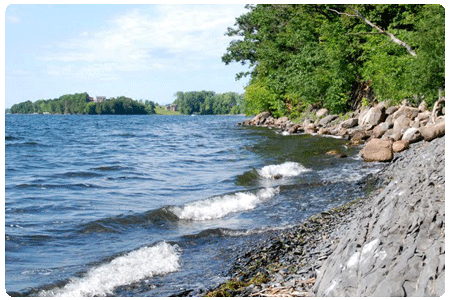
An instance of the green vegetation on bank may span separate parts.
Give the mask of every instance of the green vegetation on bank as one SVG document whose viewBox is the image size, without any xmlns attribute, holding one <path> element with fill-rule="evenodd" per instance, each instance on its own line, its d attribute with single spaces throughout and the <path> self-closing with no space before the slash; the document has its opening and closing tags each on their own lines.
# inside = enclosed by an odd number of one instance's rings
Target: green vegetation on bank
<svg viewBox="0 0 450 300">
<path fill-rule="evenodd" d="M 437 99 L 439 90 L 444 88 L 445 80 L 445 8 L 439 5 L 402 4 L 398 5 L 381 4 L 341 5 L 265 4 L 247 6 L 248 12 L 237 18 L 234 27 L 228 29 L 227 35 L 236 39 L 231 42 L 222 58 L 224 63 L 238 62 L 249 67 L 248 72 L 237 73 L 237 78 L 250 77 L 243 101 L 244 112 L 250 115 L 269 110 L 277 117 L 286 115 L 296 119 L 308 106 L 325 107 L 336 114 L 357 108 L 359 104 L 387 100 L 394 105 L 405 99 L 416 105 L 425 100 L 429 106 Z"/>
<path fill-rule="evenodd" d="M 183 114 L 217 115 L 230 114 L 239 114 L 243 112 L 242 99 L 242 95 L 232 92 L 223 93 L 223 94 L 202 90 L 204 91 L 178 92 L 176 94 L 176 99 L 173 103 L 178 106 L 178 110 Z"/>
</svg>

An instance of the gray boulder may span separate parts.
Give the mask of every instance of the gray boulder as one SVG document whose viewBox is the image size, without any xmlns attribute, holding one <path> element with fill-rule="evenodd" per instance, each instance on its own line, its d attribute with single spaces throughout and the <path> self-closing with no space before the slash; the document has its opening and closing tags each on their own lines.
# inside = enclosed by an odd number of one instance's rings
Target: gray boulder
<svg viewBox="0 0 450 300">
<path fill-rule="evenodd" d="M 393 128 L 394 134 L 403 133 L 410 125 L 411 121 L 412 120 L 404 115 L 400 115 L 394 122 Z"/>
<path fill-rule="evenodd" d="M 316 113 L 316 115 L 319 119 L 320 118 L 325 115 L 327 115 L 329 111 L 327 110 L 329 109 L 324 108 L 319 109 Z"/>
<path fill-rule="evenodd" d="M 360 126 L 367 127 L 373 127 L 384 121 L 386 117 L 384 105 L 378 105 L 376 106 L 371 108 L 362 116 L 358 119 L 358 122 Z"/>
<path fill-rule="evenodd" d="M 401 116 L 404 116 L 409 119 L 412 120 L 418 116 L 418 115 L 421 111 L 417 108 L 406 106 L 401 106 L 393 115 L 395 120 Z"/>
<path fill-rule="evenodd" d="M 342 128 L 352 128 L 358 125 L 358 118 L 352 118 L 342 122 L 341 125 Z"/>
<path fill-rule="evenodd" d="M 389 123 L 383 122 L 379 124 L 373 129 L 373 136 L 376 138 L 380 138 L 390 127 Z"/>
<path fill-rule="evenodd" d="M 337 116 L 339 115 L 329 115 L 325 117 L 319 121 L 319 125 L 324 126 L 325 126 L 329 123 L 339 117 Z"/>
<path fill-rule="evenodd" d="M 420 133 L 419 129 L 414 127 L 406 130 L 405 131 L 402 137 L 402 140 L 408 141 L 410 144 L 413 143 L 417 142 L 423 139 L 422 135 Z"/>
</svg>

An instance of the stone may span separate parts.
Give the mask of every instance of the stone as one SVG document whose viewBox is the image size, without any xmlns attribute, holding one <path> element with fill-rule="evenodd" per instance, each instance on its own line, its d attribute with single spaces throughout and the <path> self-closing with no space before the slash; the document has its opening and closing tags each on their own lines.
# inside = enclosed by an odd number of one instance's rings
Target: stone
<svg viewBox="0 0 450 300">
<path fill-rule="evenodd" d="M 316 117 L 321 118 L 322 116 L 327 115 L 329 111 L 327 110 L 329 109 L 323 108 L 319 109 L 316 113 Z"/>
<path fill-rule="evenodd" d="M 397 111 L 398 109 L 398 107 L 396 106 L 391 106 L 387 108 L 385 112 L 387 116 L 388 115 L 391 115 Z"/>
<path fill-rule="evenodd" d="M 412 121 L 421 111 L 417 108 L 406 106 L 401 106 L 393 115 L 395 120 L 401 116 L 404 116 Z"/>
<path fill-rule="evenodd" d="M 372 132 L 373 132 L 373 136 L 376 138 L 380 138 L 390 127 L 390 125 L 388 123 L 384 122 L 382 122 L 375 127 Z"/>
<path fill-rule="evenodd" d="M 399 153 L 397 152 L 401 152 L 409 148 L 409 142 L 404 140 L 398 140 L 400 141 L 395 141 L 392 146 L 394 152 Z"/>
<path fill-rule="evenodd" d="M 252 123 L 255 125 L 261 125 L 265 123 L 266 119 L 270 116 L 271 116 L 270 112 L 266 112 L 268 111 L 264 112 L 263 112 L 257 115 L 252 119 Z"/>
<path fill-rule="evenodd" d="M 422 136 L 426 141 L 430 141 L 438 137 L 445 135 L 445 122 L 437 124 L 431 125 L 419 128 L 420 133 Z"/>
<path fill-rule="evenodd" d="M 274 124 L 278 126 L 282 126 L 282 125 L 287 123 L 289 121 L 288 117 L 281 117 L 277 119 L 274 123 Z"/>
<path fill-rule="evenodd" d="M 402 140 L 408 141 L 410 144 L 413 143 L 417 142 L 423 139 L 422 135 L 421 135 L 419 130 L 420 129 L 412 127 L 414 128 L 410 128 L 405 131 L 402 137 Z"/>
<path fill-rule="evenodd" d="M 361 156 L 363 157 L 364 161 L 374 161 L 385 162 L 393 160 L 393 155 L 392 142 L 389 140 L 374 138 L 369 140 L 361 152 Z"/>
<path fill-rule="evenodd" d="M 358 118 L 352 118 L 342 122 L 341 125 L 342 128 L 352 128 L 358 125 Z"/>
<path fill-rule="evenodd" d="M 410 125 L 411 121 L 412 120 L 404 115 L 400 115 L 397 119 L 395 119 L 393 127 L 394 133 L 394 134 L 398 134 L 398 133 L 402 134 Z"/>
<path fill-rule="evenodd" d="M 418 107 L 419 111 L 423 112 L 427 110 L 427 105 L 425 101 L 422 101 Z"/>
<path fill-rule="evenodd" d="M 430 118 L 431 114 L 431 112 L 429 111 L 426 111 L 419 113 L 415 119 L 414 120 L 415 122 L 419 122 L 424 120 L 428 120 Z"/>
<path fill-rule="evenodd" d="M 385 109 L 384 106 L 381 106 L 377 105 L 377 106 L 370 108 L 363 116 L 358 119 L 358 123 L 360 126 L 367 127 L 371 127 L 375 126 L 384 121 L 386 117 L 385 113 Z"/>
<path fill-rule="evenodd" d="M 318 124 L 322 126 L 326 126 L 329 123 L 339 117 L 337 116 L 339 115 L 327 115 L 327 116 L 320 120 Z"/>
<path fill-rule="evenodd" d="M 320 128 L 317 133 L 320 135 L 325 135 L 330 134 L 330 132 L 328 128 Z"/>
<path fill-rule="evenodd" d="M 293 134 L 298 132 L 301 131 L 301 125 L 297 124 L 295 124 L 289 128 L 288 131 L 289 134 Z"/>
</svg>

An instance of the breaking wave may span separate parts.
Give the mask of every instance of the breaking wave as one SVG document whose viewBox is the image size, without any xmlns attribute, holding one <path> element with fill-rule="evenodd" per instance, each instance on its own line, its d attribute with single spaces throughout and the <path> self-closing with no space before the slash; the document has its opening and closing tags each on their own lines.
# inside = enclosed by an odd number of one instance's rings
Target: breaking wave
<svg viewBox="0 0 450 300">
<path fill-rule="evenodd" d="M 268 188 L 260 190 L 256 193 L 248 192 L 239 192 L 234 194 L 218 196 L 203 200 L 190 203 L 182 207 L 172 207 L 171 209 L 173 213 L 181 219 L 188 220 L 208 220 L 221 218 L 231 213 L 239 212 L 253 209 L 258 204 L 265 200 L 269 199 L 279 192 L 279 187 L 277 188 Z"/>
<path fill-rule="evenodd" d="M 39 296 L 50 296 L 63 297 L 67 296 L 76 297 L 103 296 L 111 295 L 117 287 L 131 284 L 156 275 L 161 275 L 176 271 L 180 268 L 180 248 L 176 245 L 171 245 L 165 242 L 163 242 L 151 247 L 144 247 L 115 258 L 109 262 L 91 269 L 82 278 L 72 278 L 65 286 L 51 290 L 40 292 Z"/>
<path fill-rule="evenodd" d="M 302 173 L 309 171 L 311 170 L 307 168 L 306 168 L 299 163 L 295 162 L 284 162 L 286 163 L 275 165 L 270 165 L 266 166 L 259 170 L 257 170 L 257 172 L 261 177 L 270 179 L 276 177 L 274 176 L 280 175 L 284 177 L 288 177 L 297 176 Z"/>
</svg>

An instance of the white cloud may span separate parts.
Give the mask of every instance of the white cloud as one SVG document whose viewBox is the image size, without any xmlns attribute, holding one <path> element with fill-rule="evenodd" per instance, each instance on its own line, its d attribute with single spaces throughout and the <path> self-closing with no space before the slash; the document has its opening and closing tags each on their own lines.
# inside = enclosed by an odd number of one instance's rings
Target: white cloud
<svg viewBox="0 0 450 300">
<path fill-rule="evenodd" d="M 7 20 L 11 23 L 16 24 L 21 22 L 21 19 L 19 17 L 11 15 L 7 15 L 9 16 L 6 16 L 6 20 Z"/>
<path fill-rule="evenodd" d="M 83 32 L 76 37 L 63 42 L 52 48 L 54 52 L 41 57 L 42 60 L 66 63 L 70 62 L 76 64 L 78 68 L 74 75 L 79 76 L 84 72 L 89 72 L 91 78 L 98 78 L 106 76 L 106 78 L 116 78 L 115 72 L 151 70 L 185 70 L 189 68 L 200 68 L 206 64 L 207 60 L 213 58 L 220 61 L 220 57 L 225 51 L 230 39 L 224 35 L 226 28 L 233 25 L 235 18 L 245 12 L 243 5 L 161 5 L 154 6 L 157 16 L 153 18 L 143 10 L 134 10 L 118 17 L 111 21 L 108 29 L 96 32 Z"/>
</svg>

